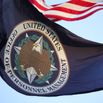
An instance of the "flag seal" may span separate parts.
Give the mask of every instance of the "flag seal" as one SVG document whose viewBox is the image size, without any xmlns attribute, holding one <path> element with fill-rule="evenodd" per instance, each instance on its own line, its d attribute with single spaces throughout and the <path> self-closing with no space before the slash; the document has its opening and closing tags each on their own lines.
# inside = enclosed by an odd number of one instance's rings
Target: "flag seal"
<svg viewBox="0 0 103 103">
<path fill-rule="evenodd" d="M 50 28 L 44 24 L 40 22 L 36 21 L 28 20 L 29 21 L 25 21 L 17 25 L 13 30 L 7 42 L 5 49 L 4 55 L 4 59 L 5 71 L 6 73 L 13 83 L 23 91 L 27 92 L 28 94 L 41 95 L 49 94 L 55 92 L 59 90 L 65 85 L 68 80 L 69 76 L 69 67 L 68 62 L 65 51 L 64 50 L 62 44 L 61 44 L 59 39 L 55 32 Z"/>
</svg>

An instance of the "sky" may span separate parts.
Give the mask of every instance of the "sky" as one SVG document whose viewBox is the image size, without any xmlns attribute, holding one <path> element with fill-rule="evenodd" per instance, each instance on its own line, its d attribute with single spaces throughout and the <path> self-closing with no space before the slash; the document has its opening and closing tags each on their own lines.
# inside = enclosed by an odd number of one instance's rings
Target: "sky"
<svg viewBox="0 0 103 103">
<path fill-rule="evenodd" d="M 1 77 L 0 80 L 0 101 L 1 101 L 0 103 L 30 103 L 91 103 L 89 102 L 94 103 L 101 103 L 103 100 L 103 90 L 101 91 L 89 93 L 78 95 L 66 96 L 50 97 L 44 97 L 30 96 L 26 96 L 17 92 L 6 84 L 2 79 Z M 103 28 L 102 30 L 103 26 L 103 11 L 100 11 L 91 16 L 83 20 L 72 22 L 63 21 L 57 22 L 59 24 L 63 26 L 77 35 L 78 35 L 89 40 L 95 41 L 98 42 L 103 43 Z M 67 0 L 57 0 L 59 1 L 53 0 L 47 0 L 48 5 L 49 4 L 53 4 L 55 1 L 55 3 L 59 2 L 58 3 L 66 1 Z"/>
</svg>

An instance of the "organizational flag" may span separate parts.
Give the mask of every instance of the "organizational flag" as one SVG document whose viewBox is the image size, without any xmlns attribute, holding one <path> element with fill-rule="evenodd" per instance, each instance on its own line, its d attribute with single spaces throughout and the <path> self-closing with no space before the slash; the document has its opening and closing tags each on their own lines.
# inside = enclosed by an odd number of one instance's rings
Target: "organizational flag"
<svg viewBox="0 0 103 103">
<path fill-rule="evenodd" d="M 36 8 L 34 8 L 28 0 L 2 0 L 1 5 L 2 3 L 2 14 L 1 12 L 2 21 L 0 21 L 3 27 L 0 31 L 2 30 L 1 36 L 7 38 L 7 42 L 1 47 L 0 48 L 1 49 L 0 54 L 0 74 L 3 79 L 9 86 L 13 88 L 17 91 L 21 93 L 26 95 L 51 96 L 56 96 L 76 94 L 85 93 L 94 91 L 101 90 L 103 89 L 103 44 L 98 43 L 86 40 L 82 38 L 77 36 L 71 32 L 67 30 L 61 26 L 51 21 L 46 18 L 39 12 L 38 12 Z"/>
<path fill-rule="evenodd" d="M 99 4 L 97 3 L 103 1 L 101 0 L 68 0 L 67 2 L 53 5 L 50 5 L 50 6 L 45 3 L 47 2 L 45 2 L 46 0 L 29 0 L 33 5 L 36 8 L 48 18 L 51 20 L 55 21 L 62 20 L 71 21 L 80 20 L 85 18 L 91 15 L 100 10 L 103 10 L 103 4 Z"/>
</svg>

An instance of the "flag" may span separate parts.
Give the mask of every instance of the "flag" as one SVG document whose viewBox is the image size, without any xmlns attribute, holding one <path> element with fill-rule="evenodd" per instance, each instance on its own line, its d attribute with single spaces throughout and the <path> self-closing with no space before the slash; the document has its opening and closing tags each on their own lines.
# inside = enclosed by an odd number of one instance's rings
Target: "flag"
<svg viewBox="0 0 103 103">
<path fill-rule="evenodd" d="M 48 6 L 47 4 L 46 6 L 45 0 L 29 0 L 35 8 L 37 8 L 40 12 L 44 14 L 44 16 L 45 16 L 51 20 L 55 21 L 62 20 L 70 21 L 81 20 L 91 15 L 100 10 L 103 10 L 103 4 L 99 4 L 97 3 L 103 1 L 101 0 L 68 0 L 67 2 L 53 5 Z"/>
<path fill-rule="evenodd" d="M 68 95 L 84 93 L 91 92 L 103 89 L 103 44 L 90 41 L 87 40 L 80 37 L 79 37 L 61 26 L 51 21 L 46 18 L 32 6 L 28 0 L 2 0 L 1 5 L 2 3 L 2 14 L 3 30 L 2 37 L 6 32 L 5 38 L 7 38 L 7 41 L 1 49 L 0 54 L 0 74 L 4 81 L 11 87 L 15 90 L 21 93 L 26 95 L 39 96 L 55 96 Z"/>
</svg>

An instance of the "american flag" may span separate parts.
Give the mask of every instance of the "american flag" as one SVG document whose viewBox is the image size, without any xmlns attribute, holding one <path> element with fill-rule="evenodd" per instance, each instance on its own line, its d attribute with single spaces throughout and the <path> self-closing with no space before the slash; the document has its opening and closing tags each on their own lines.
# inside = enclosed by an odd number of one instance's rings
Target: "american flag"
<svg viewBox="0 0 103 103">
<path fill-rule="evenodd" d="M 71 21 L 80 20 L 85 18 L 91 15 L 100 10 L 103 10 L 103 4 L 98 3 L 98 2 L 103 1 L 103 0 L 96 0 L 98 1 L 94 0 L 70 0 L 64 3 L 52 5 L 48 6 L 48 4 L 47 6 L 45 0 L 30 0 L 30 1 L 33 5 L 36 8 L 48 18 L 51 20 L 55 21 L 62 20 Z"/>
</svg>

